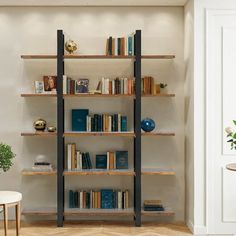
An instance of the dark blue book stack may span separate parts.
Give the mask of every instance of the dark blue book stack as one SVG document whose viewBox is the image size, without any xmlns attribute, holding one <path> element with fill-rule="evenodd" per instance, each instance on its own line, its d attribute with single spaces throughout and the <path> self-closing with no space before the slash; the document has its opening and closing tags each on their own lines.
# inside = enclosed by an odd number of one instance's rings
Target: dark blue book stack
<svg viewBox="0 0 236 236">
<path fill-rule="evenodd" d="M 104 209 L 110 209 L 114 208 L 113 197 L 113 190 L 109 189 L 102 189 L 101 192 L 101 208 Z"/>
<path fill-rule="evenodd" d="M 127 131 L 127 117 L 125 116 L 121 116 L 121 131 L 123 132 Z"/>
<path fill-rule="evenodd" d="M 144 203 L 144 211 L 163 211 L 165 210 L 163 206 L 161 201 L 159 200 L 145 200 Z"/>
<path fill-rule="evenodd" d="M 86 131 L 87 129 L 86 125 L 87 125 L 86 119 L 87 115 L 88 117 L 89 111 L 88 109 L 72 109 L 72 131 Z"/>
<path fill-rule="evenodd" d="M 128 151 L 116 151 L 116 169 L 128 169 Z"/>
</svg>

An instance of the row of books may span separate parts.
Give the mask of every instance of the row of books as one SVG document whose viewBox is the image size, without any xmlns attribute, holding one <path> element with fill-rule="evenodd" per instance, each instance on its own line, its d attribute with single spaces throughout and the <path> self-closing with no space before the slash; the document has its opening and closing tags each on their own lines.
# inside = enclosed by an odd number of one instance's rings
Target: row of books
<svg viewBox="0 0 236 236">
<path fill-rule="evenodd" d="M 87 152 L 81 152 L 77 150 L 76 149 L 76 144 L 74 143 L 69 143 L 67 144 L 66 153 L 66 168 L 69 170 L 77 170 L 88 169 L 92 169 L 92 164 L 90 156 L 91 155 Z"/>
<path fill-rule="evenodd" d="M 121 56 L 128 55 L 134 55 L 134 36 L 133 34 L 126 37 L 115 38 L 111 36 L 107 39 L 106 44 L 106 55 L 123 55 Z"/>
<path fill-rule="evenodd" d="M 125 116 L 121 116 L 121 114 L 115 114 L 111 115 L 105 114 L 94 114 L 93 116 L 89 115 L 89 110 L 87 109 L 72 109 L 72 131 L 77 131 L 86 132 L 84 131 L 91 132 L 123 132 L 127 131 L 127 117 Z"/>
<path fill-rule="evenodd" d="M 154 78 L 150 76 L 146 76 L 142 78 L 141 85 L 141 90 L 142 94 L 149 95 L 153 95 L 158 94 L 162 91 L 159 91 L 167 86 L 167 84 L 159 83 L 160 84 L 155 84 L 154 79 Z"/>
<path fill-rule="evenodd" d="M 66 76 L 67 75 L 63 75 L 63 94 L 71 94 L 88 93 L 89 91 L 89 79 L 84 78 L 78 79 L 76 80 Z"/>
<path fill-rule="evenodd" d="M 86 117 L 86 131 L 91 132 L 123 132 L 127 131 L 127 117 L 125 116 L 121 116 L 121 114 L 108 115 L 106 114 L 94 114 L 93 117 L 89 115 L 89 116 Z"/>
<path fill-rule="evenodd" d="M 100 90 L 102 94 L 125 94 L 129 95 L 134 94 L 134 88 L 135 82 L 134 78 L 120 78 L 118 77 L 114 79 L 106 78 L 102 78 L 98 85 L 97 90 Z"/>
<path fill-rule="evenodd" d="M 145 200 L 144 203 L 144 210 L 147 211 L 163 211 L 165 210 L 161 201 L 162 200 Z"/>
<path fill-rule="evenodd" d="M 129 208 L 129 191 L 127 190 L 120 190 L 106 189 L 103 189 L 99 190 L 79 190 L 77 191 L 69 190 L 69 208 L 92 209 L 90 208 L 99 209 L 125 209 Z"/>
<path fill-rule="evenodd" d="M 98 169 L 128 169 L 128 151 L 109 151 L 105 154 L 98 154 L 96 155 L 96 159 L 95 168 Z M 82 152 L 78 150 L 76 150 L 76 144 L 74 143 L 68 143 L 66 146 L 66 168 L 69 170 L 74 170 L 91 169 L 93 168 L 92 161 L 89 152 Z"/>
</svg>

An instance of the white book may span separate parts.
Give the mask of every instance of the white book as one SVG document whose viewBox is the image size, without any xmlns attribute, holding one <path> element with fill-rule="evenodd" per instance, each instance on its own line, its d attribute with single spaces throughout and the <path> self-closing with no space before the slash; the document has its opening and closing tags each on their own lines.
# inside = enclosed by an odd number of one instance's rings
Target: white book
<svg viewBox="0 0 236 236">
<path fill-rule="evenodd" d="M 107 152 L 107 168 L 109 171 L 109 152 Z"/>
<path fill-rule="evenodd" d="M 115 38 L 115 54 L 117 57 L 118 53 L 118 38 Z"/>
<path fill-rule="evenodd" d="M 73 169 L 71 168 L 72 166 L 71 165 L 72 151 L 72 146 L 73 145 L 69 144 L 67 146 L 67 169 L 69 170 Z"/>
<path fill-rule="evenodd" d="M 102 77 L 101 84 L 101 90 L 102 94 L 105 94 L 105 79 L 106 78 Z"/>
<path fill-rule="evenodd" d="M 128 37 L 129 36 L 125 37 L 125 55 L 128 55 Z"/>
<path fill-rule="evenodd" d="M 118 114 L 118 132 L 122 131 L 121 130 L 121 114 Z"/>
<path fill-rule="evenodd" d="M 77 166 L 77 170 L 81 170 L 82 168 L 83 167 L 79 164 L 81 164 L 80 161 L 80 151 L 77 151 L 76 154 Z"/>
<path fill-rule="evenodd" d="M 121 88 L 121 89 L 120 93 L 123 94 L 124 94 L 124 78 L 121 78 L 120 82 Z"/>
<path fill-rule="evenodd" d="M 67 76 L 65 75 L 63 75 L 63 94 L 67 94 Z"/>
<path fill-rule="evenodd" d="M 91 116 L 89 116 L 88 121 L 88 131 L 91 132 Z"/>
<path fill-rule="evenodd" d="M 81 191 L 79 192 L 80 196 L 80 206 L 79 206 L 81 210 L 83 207 L 83 191 Z"/>
<path fill-rule="evenodd" d="M 109 78 L 108 78 L 106 79 L 105 80 L 105 94 L 109 94 Z"/>
<path fill-rule="evenodd" d="M 86 116 L 86 131 L 89 132 L 89 116 Z"/>
<path fill-rule="evenodd" d="M 126 78 L 124 78 L 124 94 L 128 94 L 128 79 Z"/>
<path fill-rule="evenodd" d="M 122 191 L 119 190 L 118 193 L 118 209 L 122 209 Z"/>
</svg>

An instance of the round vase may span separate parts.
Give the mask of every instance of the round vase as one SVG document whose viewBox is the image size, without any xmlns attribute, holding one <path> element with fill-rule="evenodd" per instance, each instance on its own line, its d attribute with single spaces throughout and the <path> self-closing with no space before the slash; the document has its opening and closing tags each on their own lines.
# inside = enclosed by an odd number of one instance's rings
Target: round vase
<svg viewBox="0 0 236 236">
<path fill-rule="evenodd" d="M 141 126 L 142 130 L 146 132 L 150 132 L 154 130 L 155 128 L 155 124 L 154 120 L 153 120 L 150 118 L 146 118 L 141 121 Z"/>
</svg>

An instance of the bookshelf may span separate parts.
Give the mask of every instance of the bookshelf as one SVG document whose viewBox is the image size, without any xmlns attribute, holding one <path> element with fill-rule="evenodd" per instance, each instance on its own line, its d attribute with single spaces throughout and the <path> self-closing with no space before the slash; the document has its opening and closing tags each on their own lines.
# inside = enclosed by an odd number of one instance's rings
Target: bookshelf
<svg viewBox="0 0 236 236">
<path fill-rule="evenodd" d="M 170 168 L 142 168 L 141 161 L 141 147 L 142 137 L 175 137 L 175 132 L 157 132 L 145 133 L 141 131 L 141 99 L 175 98 L 175 94 L 170 94 L 166 93 L 151 95 L 141 95 L 141 64 L 142 60 L 171 60 L 175 58 L 175 55 L 141 55 L 141 31 L 137 30 L 134 36 L 135 40 L 134 51 L 134 56 L 118 56 L 96 55 L 64 55 L 64 35 L 62 30 L 57 30 L 57 55 L 21 55 L 21 58 L 27 60 L 42 60 L 55 59 L 57 63 L 57 94 L 44 94 L 22 93 L 21 97 L 26 98 L 41 97 L 53 97 L 57 99 L 57 133 L 41 132 L 23 132 L 20 136 L 29 137 L 57 137 L 57 171 L 45 172 L 38 172 L 26 169 L 21 172 L 23 176 L 43 175 L 48 176 L 57 176 L 57 201 L 56 208 L 23 209 L 22 215 L 36 215 L 40 216 L 49 215 L 53 215 L 57 217 L 57 226 L 62 227 L 66 216 L 133 216 L 135 226 L 141 226 L 142 220 L 141 216 L 173 216 L 175 212 L 168 210 L 161 212 L 147 212 L 142 210 L 142 201 L 141 196 L 142 192 L 141 185 L 142 176 L 171 176 L 175 175 L 175 171 Z M 131 95 L 83 94 L 63 94 L 63 76 L 65 73 L 64 60 L 76 60 L 74 59 L 85 60 L 129 60 L 133 61 L 133 71 L 136 86 L 135 90 L 135 94 Z M 133 99 L 134 118 L 133 116 L 134 130 L 127 132 L 77 132 L 65 131 L 64 126 L 65 108 L 64 101 L 70 98 L 80 99 L 87 98 L 104 98 L 102 99 L 118 98 Z M 94 169 L 78 171 L 72 171 L 66 170 L 64 165 L 65 153 L 65 138 L 70 137 L 79 138 L 88 137 L 99 136 L 132 138 L 133 142 L 133 163 L 134 169 L 122 170 L 98 170 Z M 120 210 L 116 209 L 65 209 L 65 178 L 68 176 L 96 176 L 121 176 L 133 178 L 133 208 Z"/>
</svg>

